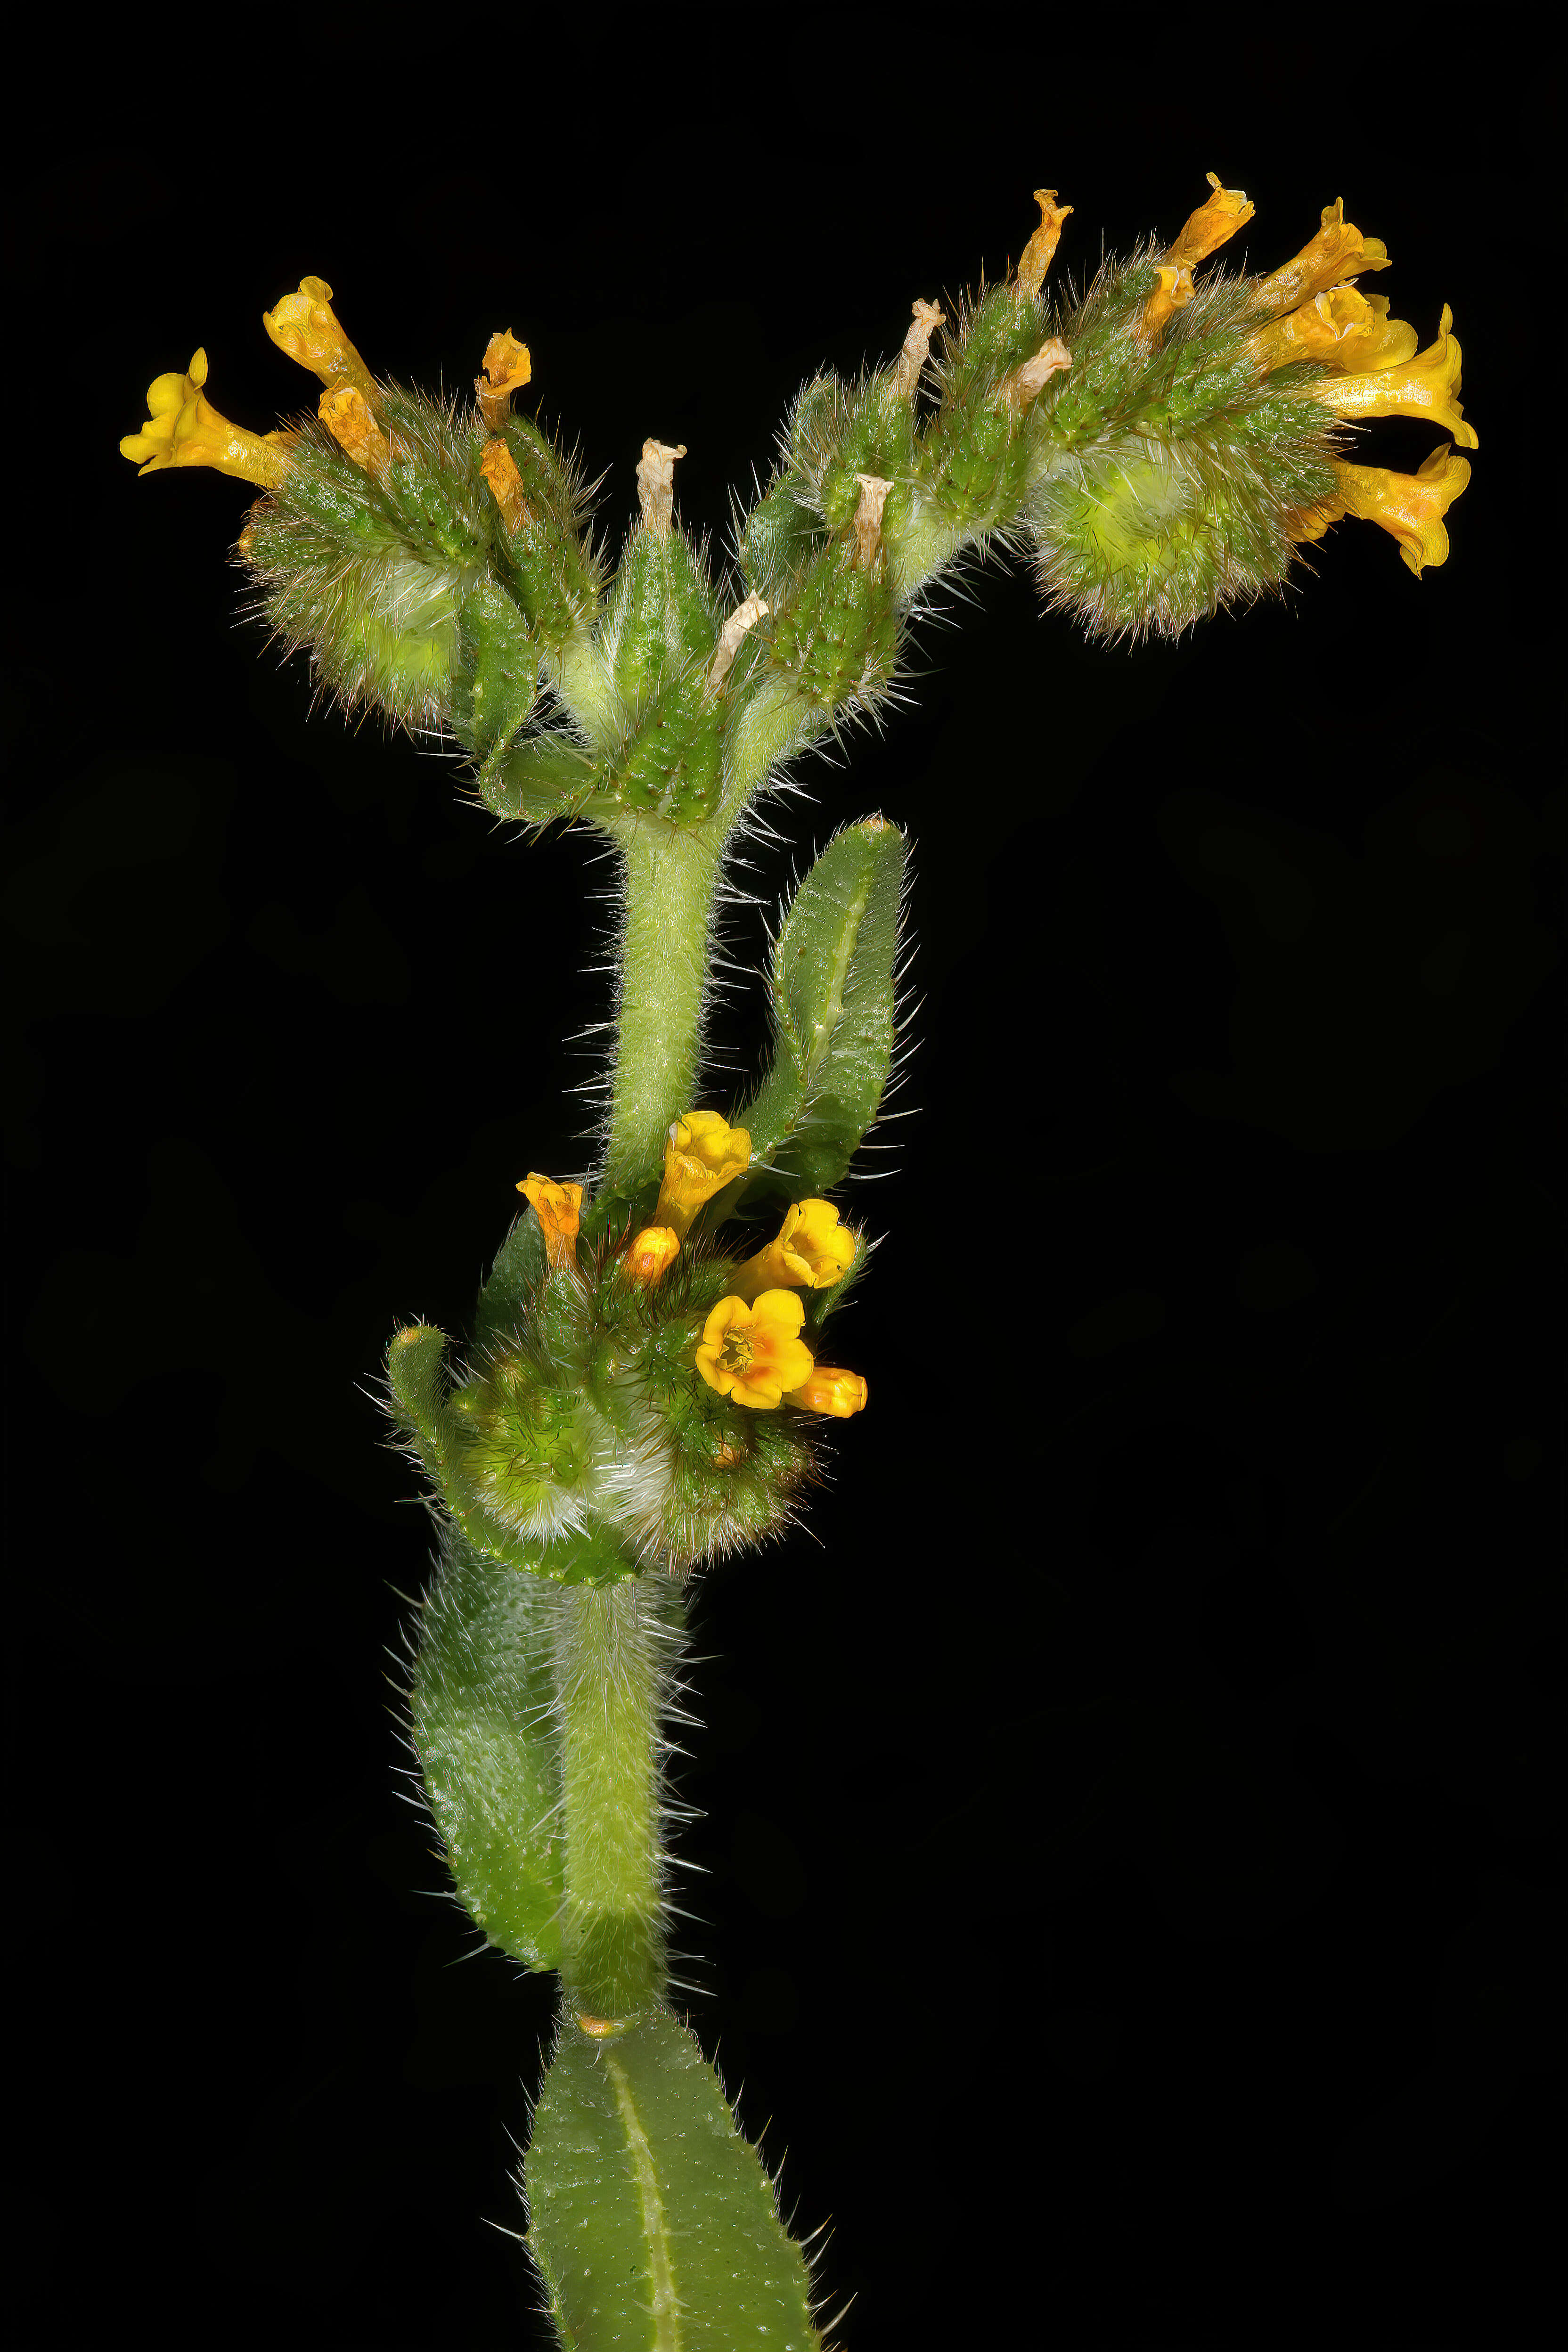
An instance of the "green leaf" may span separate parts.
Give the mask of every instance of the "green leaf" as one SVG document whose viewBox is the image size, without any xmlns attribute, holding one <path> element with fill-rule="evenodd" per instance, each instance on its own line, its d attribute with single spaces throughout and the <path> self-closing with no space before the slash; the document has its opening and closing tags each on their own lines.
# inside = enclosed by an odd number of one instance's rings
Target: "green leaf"
<svg viewBox="0 0 1568 2352">
<path fill-rule="evenodd" d="M 536 697 L 540 653 L 516 604 L 501 587 L 487 578 L 472 588 L 460 607 L 458 623 L 458 656 L 452 688 L 452 723 L 461 743 L 476 759 L 488 763 L 509 744 L 529 717 Z"/>
<path fill-rule="evenodd" d="M 588 2352 L 732 2352 L 742 2345 L 766 2346 L 773 2352 L 815 2352 L 822 2340 L 811 2322 L 806 2262 L 778 2218 L 773 2189 L 756 2152 L 738 2132 L 720 2083 L 690 2032 L 662 2011 L 601 2041 L 568 2023 L 544 2083 L 525 2169 L 533 2250 L 564 2342 Z"/>
<path fill-rule="evenodd" d="M 561 1777 L 550 1620 L 555 1596 L 550 1587 L 483 1554 L 449 1528 L 437 1575 L 423 1603 L 418 1652 L 410 1696 L 413 1734 L 428 1798 L 460 1899 L 492 1943 L 532 1969 L 548 1969 L 559 1965 L 563 1848 L 559 1815 Z"/>
<path fill-rule="evenodd" d="M 772 1070 L 752 1102 L 735 1117 L 751 1132 L 754 1163 L 743 1188 L 788 1192 L 795 1199 L 824 1193 L 841 1180 L 881 1101 L 890 1067 L 895 1025 L 895 970 L 907 850 L 904 835 L 879 816 L 843 829 L 818 857 L 795 896 L 775 943 L 773 980 L 775 1050 Z M 735 1207 L 739 1192 L 722 1204 L 725 1214 Z"/>
</svg>

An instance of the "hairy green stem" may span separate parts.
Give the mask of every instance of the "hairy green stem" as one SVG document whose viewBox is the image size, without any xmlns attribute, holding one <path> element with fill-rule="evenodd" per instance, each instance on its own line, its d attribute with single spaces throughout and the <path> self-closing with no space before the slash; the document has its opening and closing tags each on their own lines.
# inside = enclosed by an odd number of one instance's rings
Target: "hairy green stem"
<svg viewBox="0 0 1568 2352">
<path fill-rule="evenodd" d="M 616 829 L 626 866 L 617 1030 L 605 1181 L 611 1190 L 628 1191 L 658 1171 L 669 1123 L 695 1102 L 700 1024 L 708 966 L 712 913 L 723 847 L 719 827 L 683 832 L 652 819 L 628 821 Z"/>
<path fill-rule="evenodd" d="M 556 1605 L 553 1644 L 563 1761 L 563 1892 L 560 1965 L 569 2005 L 600 2018 L 623 2019 L 644 2011 L 659 1997 L 665 1982 L 660 1843 L 660 1723 L 679 1607 L 667 1580 L 652 1571 L 609 1585 L 563 1588 Z"/>
</svg>

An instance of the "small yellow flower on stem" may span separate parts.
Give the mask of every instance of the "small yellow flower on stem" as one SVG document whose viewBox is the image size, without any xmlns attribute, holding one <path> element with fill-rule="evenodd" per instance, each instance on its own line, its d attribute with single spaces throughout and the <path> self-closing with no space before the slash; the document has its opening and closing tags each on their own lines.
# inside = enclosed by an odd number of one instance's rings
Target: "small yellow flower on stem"
<svg viewBox="0 0 1568 2352">
<path fill-rule="evenodd" d="M 868 1391 L 865 1377 L 842 1369 L 816 1366 L 808 1381 L 799 1388 L 787 1393 L 784 1402 L 796 1408 L 838 1418 L 848 1418 L 866 1408 Z"/>
<path fill-rule="evenodd" d="M 1224 189 L 1216 173 L 1206 174 L 1213 194 L 1204 205 L 1191 215 L 1165 257 L 1168 261 L 1195 267 L 1231 238 L 1254 216 L 1255 207 L 1243 192 Z"/>
<path fill-rule="evenodd" d="M 1372 373 L 1361 372 L 1336 375 L 1313 387 L 1310 396 L 1341 416 L 1373 417 L 1400 414 L 1423 415 L 1449 431 L 1459 447 L 1476 448 L 1479 440 L 1473 427 L 1464 422 L 1462 406 L 1456 396 L 1461 383 L 1461 349 L 1451 332 L 1451 307 L 1444 304 L 1437 340 L 1423 352 L 1405 362 Z"/>
<path fill-rule="evenodd" d="M 735 1292 L 748 1301 L 765 1289 L 783 1287 L 823 1288 L 840 1279 L 854 1264 L 856 1234 L 840 1223 L 837 1209 L 825 1200 L 809 1199 L 790 1206 L 776 1237 L 738 1269 L 732 1278 Z"/>
<path fill-rule="evenodd" d="M 504 440 L 493 438 L 485 444 L 480 457 L 480 471 L 494 498 L 509 531 L 517 536 L 532 520 L 520 472 Z"/>
<path fill-rule="evenodd" d="M 776 1409 L 785 1393 L 796 1391 L 810 1379 L 814 1367 L 811 1353 L 799 1338 L 805 1309 L 796 1293 L 782 1289 L 763 1292 L 751 1305 L 734 1295 L 722 1299 L 709 1314 L 696 1355 L 697 1368 L 707 1383 L 739 1405 L 758 1410 Z"/>
<path fill-rule="evenodd" d="M 1060 337 L 1051 337 L 1028 360 L 1005 376 L 994 395 L 997 407 L 1005 407 L 1015 420 L 1026 414 L 1051 377 L 1072 367 L 1072 354 Z"/>
<path fill-rule="evenodd" d="M 1471 469 L 1468 460 L 1456 457 L 1447 444 L 1435 450 L 1414 476 L 1340 462 L 1333 463 L 1342 513 L 1378 523 L 1399 541 L 1403 561 L 1418 578 L 1425 565 L 1439 565 L 1447 560 L 1450 546 L 1442 517 L 1469 482 Z"/>
<path fill-rule="evenodd" d="M 346 456 L 374 478 L 380 478 L 387 470 L 392 456 L 391 446 L 363 394 L 353 385 L 343 384 L 322 392 L 317 413 Z"/>
<path fill-rule="evenodd" d="M 1256 331 L 1248 343 L 1261 374 L 1295 362 L 1310 361 L 1344 372 L 1379 371 L 1414 357 L 1418 341 L 1414 326 L 1389 318 L 1389 298 L 1365 295 L 1352 286 L 1341 285 L 1321 293 L 1288 315 Z"/>
<path fill-rule="evenodd" d="M 354 387 L 374 408 L 379 404 L 375 383 L 358 352 L 346 336 L 331 306 L 332 289 L 327 282 L 317 277 L 302 278 L 297 293 L 283 298 L 272 311 L 263 313 L 262 323 L 268 336 L 282 352 L 316 374 L 329 389 L 343 384 Z"/>
<path fill-rule="evenodd" d="M 491 434 L 498 433 L 510 415 L 512 395 L 529 383 L 532 373 L 529 348 L 516 340 L 510 330 L 493 334 L 485 350 L 481 375 L 475 380 L 476 395 L 485 425 Z"/>
<path fill-rule="evenodd" d="M 1019 260 L 1016 282 L 1019 293 L 1032 297 L 1038 294 L 1050 267 L 1060 236 L 1063 223 L 1076 207 L 1058 205 L 1056 190 L 1037 190 L 1034 194 L 1042 215 L 1040 224 L 1033 233 Z"/>
<path fill-rule="evenodd" d="M 1146 344 L 1152 342 L 1176 310 L 1190 302 L 1194 291 L 1190 263 L 1179 262 L 1154 265 L 1158 283 L 1145 303 L 1139 320 L 1137 331 L 1141 341 Z"/>
<path fill-rule="evenodd" d="M 574 1183 L 559 1183 L 532 1171 L 515 1187 L 526 1196 L 537 1215 L 544 1235 L 548 1265 L 553 1269 L 575 1266 L 583 1186 Z"/>
<path fill-rule="evenodd" d="M 632 1239 L 621 1262 L 626 1280 L 637 1286 L 649 1287 L 656 1286 L 679 1255 L 680 1245 L 679 1238 L 671 1227 L 656 1225 L 642 1229 Z"/>
<path fill-rule="evenodd" d="M 278 435 L 261 436 L 229 423 L 207 402 L 203 389 L 208 373 L 205 350 L 196 350 L 186 372 L 162 374 L 148 389 L 149 420 L 138 434 L 123 437 L 119 444 L 121 454 L 138 465 L 141 474 L 177 467 L 207 467 L 268 489 L 277 488 L 286 477 L 289 463 Z"/>
<path fill-rule="evenodd" d="M 654 1222 L 668 1227 L 682 1240 L 698 1211 L 751 1164 L 751 1139 L 748 1130 L 731 1128 L 720 1114 L 695 1109 L 671 1123 L 666 1146 L 664 1171 Z"/>
<path fill-rule="evenodd" d="M 1294 309 L 1318 293 L 1356 276 L 1390 266 L 1386 247 L 1380 239 L 1364 237 L 1360 229 L 1343 220 L 1343 199 L 1322 210 L 1321 233 L 1289 262 L 1254 287 L 1253 306 L 1275 316 Z"/>
</svg>

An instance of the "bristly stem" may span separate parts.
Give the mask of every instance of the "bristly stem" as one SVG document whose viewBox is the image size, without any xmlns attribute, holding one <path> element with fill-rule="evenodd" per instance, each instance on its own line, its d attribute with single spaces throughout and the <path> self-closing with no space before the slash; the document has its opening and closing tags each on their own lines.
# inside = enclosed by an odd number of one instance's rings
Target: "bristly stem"
<svg viewBox="0 0 1568 2352">
<path fill-rule="evenodd" d="M 669 1124 L 695 1105 L 701 1024 L 707 981 L 713 908 L 722 853 L 721 828 L 681 831 L 661 821 L 630 819 L 616 828 L 626 865 L 616 1049 L 605 1181 L 610 1191 L 629 1192 L 658 1171 Z"/>
<path fill-rule="evenodd" d="M 660 1721 L 671 1660 L 673 1590 L 652 1573 L 602 1586 L 563 1587 L 555 1607 L 553 1645 L 563 1762 L 563 1899 L 561 1918 L 561 1967 L 568 2005 L 605 2019 L 625 2019 L 658 2001 L 666 1981 L 662 1911 Z"/>
</svg>

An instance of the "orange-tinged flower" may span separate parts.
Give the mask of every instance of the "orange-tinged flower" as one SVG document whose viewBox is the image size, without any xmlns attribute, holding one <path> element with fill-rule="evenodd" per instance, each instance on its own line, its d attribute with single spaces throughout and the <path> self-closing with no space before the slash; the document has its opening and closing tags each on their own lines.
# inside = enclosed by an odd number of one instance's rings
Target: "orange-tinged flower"
<svg viewBox="0 0 1568 2352">
<path fill-rule="evenodd" d="M 735 1296 L 726 1297 L 709 1314 L 696 1355 L 697 1368 L 707 1383 L 736 1403 L 752 1409 L 776 1409 L 785 1393 L 796 1391 L 809 1380 L 814 1368 L 812 1355 L 799 1337 L 804 1319 L 804 1306 L 795 1291 L 779 1289 L 763 1292 L 751 1304 Z"/>
<path fill-rule="evenodd" d="M 839 1418 L 848 1418 L 866 1408 L 868 1392 L 865 1377 L 842 1369 L 816 1366 L 807 1382 L 785 1395 L 784 1402 L 797 1408 Z"/>
<path fill-rule="evenodd" d="M 1371 373 L 1338 374 L 1312 387 L 1310 396 L 1342 416 L 1371 417 L 1400 414 L 1423 415 L 1452 433 L 1455 443 L 1465 449 L 1479 446 L 1475 429 L 1464 422 L 1462 406 L 1457 397 L 1461 379 L 1461 349 L 1451 332 L 1452 309 L 1445 303 L 1436 342 L 1408 362 Z"/>
<path fill-rule="evenodd" d="M 855 1262 L 856 1234 L 840 1223 L 837 1209 L 825 1200 L 809 1199 L 790 1206 L 776 1237 L 738 1269 L 732 1278 L 737 1294 L 749 1300 L 763 1290 L 777 1287 L 823 1288 L 840 1279 Z"/>
<path fill-rule="evenodd" d="M 1386 247 L 1380 239 L 1364 237 L 1360 229 L 1343 220 L 1343 198 L 1322 209 L 1321 232 L 1299 255 L 1270 276 L 1258 281 L 1253 291 L 1253 305 L 1276 316 L 1296 308 L 1317 293 L 1361 274 L 1390 266 Z"/>
<path fill-rule="evenodd" d="M 1437 565 L 1446 561 L 1450 548 L 1442 516 L 1468 483 L 1471 468 L 1467 459 L 1456 457 L 1447 444 L 1434 450 L 1415 476 L 1335 461 L 1333 467 L 1344 513 L 1376 522 L 1398 539 L 1403 560 L 1418 578 L 1425 565 Z"/>
<path fill-rule="evenodd" d="M 659 1282 L 679 1255 L 680 1243 L 672 1228 L 656 1225 L 642 1229 L 633 1238 L 626 1249 L 622 1263 L 624 1274 L 628 1281 L 639 1286 L 652 1287 Z"/>
<path fill-rule="evenodd" d="M 583 1186 L 574 1183 L 560 1183 L 531 1171 L 516 1188 L 525 1195 L 535 1211 L 543 1232 L 548 1264 L 552 1269 L 575 1266 Z"/>
<path fill-rule="evenodd" d="M 387 470 L 393 451 L 364 394 L 352 384 L 342 384 L 323 391 L 318 405 L 319 415 L 347 457 L 374 478 L 379 478 Z"/>
<path fill-rule="evenodd" d="M 1190 265 L 1184 261 L 1154 265 L 1158 284 L 1146 301 L 1139 321 L 1138 333 L 1145 343 L 1152 341 L 1177 310 L 1185 306 L 1192 299 L 1194 291 Z"/>
<path fill-rule="evenodd" d="M 1205 174 L 1213 193 L 1204 205 L 1191 215 L 1165 257 L 1168 261 L 1194 267 L 1221 247 L 1254 216 L 1255 207 L 1243 192 L 1225 189 L 1215 173 Z"/>
<path fill-rule="evenodd" d="M 317 277 L 303 277 L 297 293 L 284 297 L 271 312 L 263 312 L 262 322 L 268 336 L 280 350 L 313 373 L 329 387 L 349 383 L 374 407 L 378 404 L 375 383 L 358 352 L 346 336 L 331 306 L 332 290 L 327 282 Z"/>
<path fill-rule="evenodd" d="M 521 531 L 531 519 L 521 475 L 505 442 L 498 437 L 486 442 L 480 457 L 480 471 L 489 488 L 509 530 L 515 536 Z"/>
<path fill-rule="evenodd" d="M 669 1227 L 683 1239 L 699 1209 L 751 1165 L 751 1139 L 748 1130 L 731 1128 L 720 1114 L 695 1109 L 671 1123 L 666 1148 L 664 1172 L 654 1221 Z"/>
<path fill-rule="evenodd" d="M 203 389 L 208 373 L 205 350 L 197 349 L 186 372 L 162 374 L 148 389 L 149 420 L 138 434 L 123 437 L 119 445 L 121 455 L 138 464 L 141 474 L 179 467 L 204 466 L 268 489 L 276 488 L 286 476 L 289 465 L 278 435 L 258 436 L 227 422 L 207 401 Z"/>
<path fill-rule="evenodd" d="M 1311 361 L 1344 372 L 1381 370 L 1414 357 L 1418 341 L 1414 326 L 1389 318 L 1389 298 L 1366 295 L 1344 284 L 1321 293 L 1297 310 L 1255 331 L 1248 341 L 1260 373 L 1294 362 Z"/>
<path fill-rule="evenodd" d="M 1016 282 L 1019 291 L 1031 297 L 1038 293 L 1052 262 L 1065 220 L 1076 208 L 1058 205 L 1055 189 L 1033 192 L 1043 216 L 1026 247 L 1018 265 Z"/>
<path fill-rule="evenodd" d="M 498 433 L 509 416 L 513 394 L 528 385 L 531 375 L 531 355 L 527 346 L 516 341 L 510 330 L 491 335 L 482 362 L 482 373 L 474 383 L 482 418 L 489 433 Z"/>
</svg>

